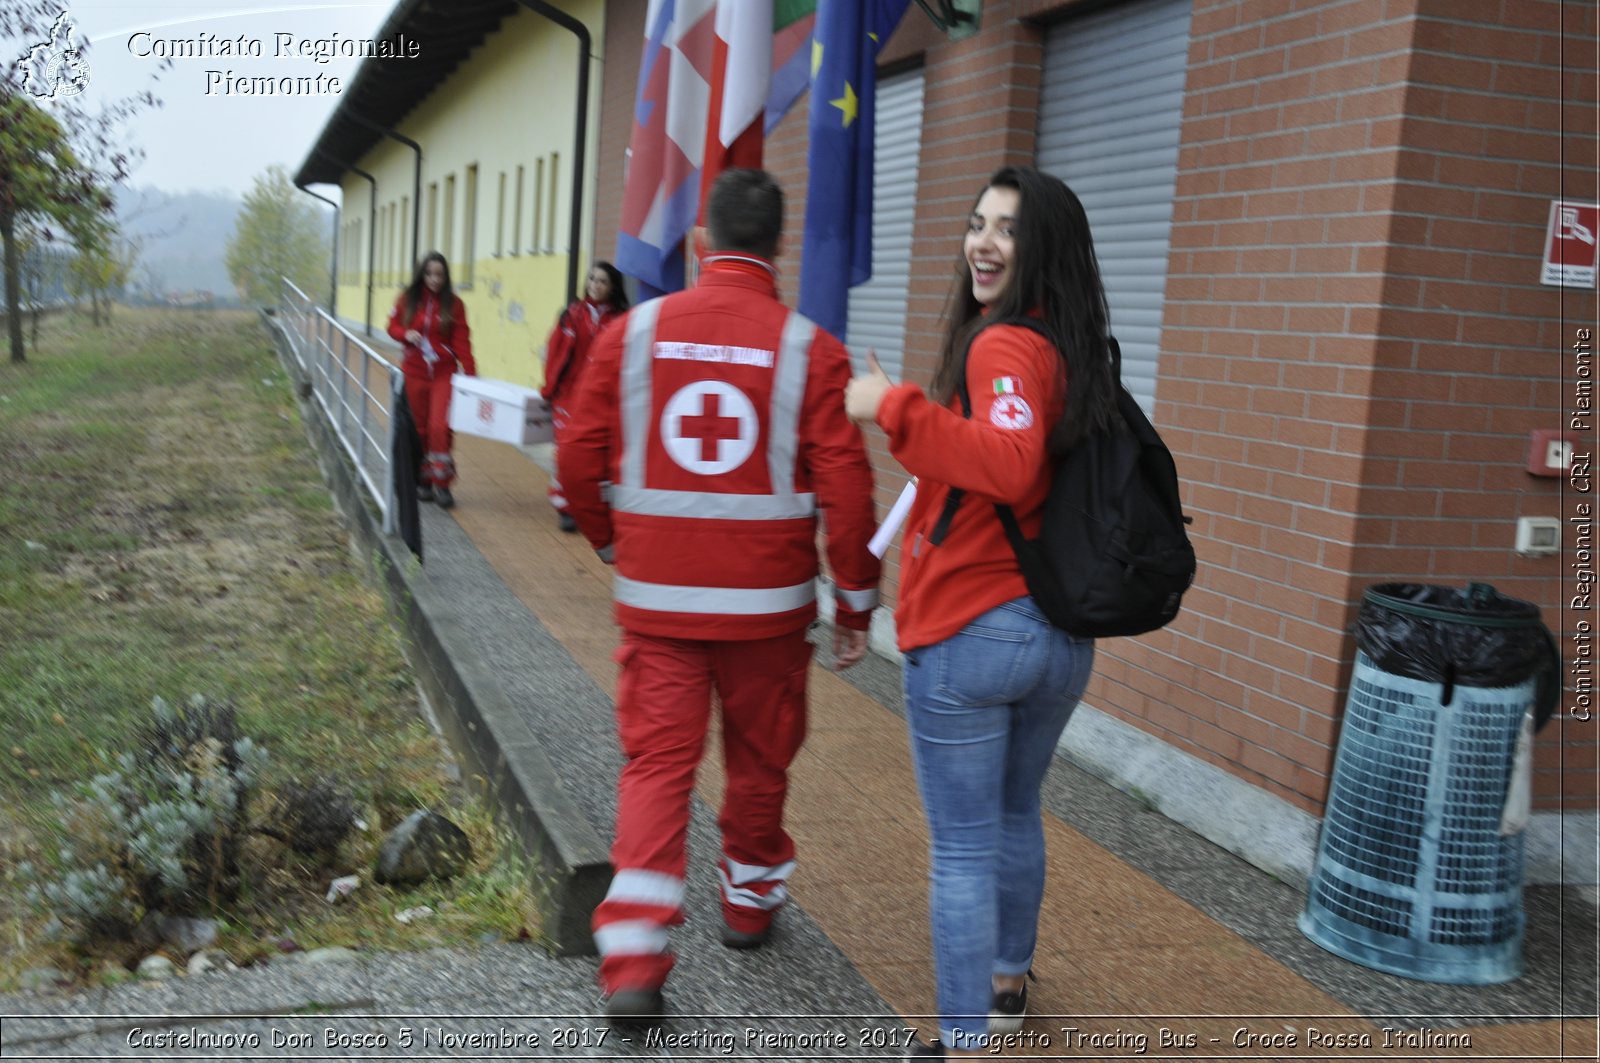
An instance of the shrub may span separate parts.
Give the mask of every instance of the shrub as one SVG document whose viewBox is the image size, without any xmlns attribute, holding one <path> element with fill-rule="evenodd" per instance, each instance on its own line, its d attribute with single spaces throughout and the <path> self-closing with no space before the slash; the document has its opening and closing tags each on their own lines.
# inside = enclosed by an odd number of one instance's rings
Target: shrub
<svg viewBox="0 0 1600 1063">
<path fill-rule="evenodd" d="M 146 757 L 125 753 L 117 758 L 115 769 L 78 786 L 71 795 L 55 794 L 51 799 L 60 816 L 60 836 L 71 840 L 60 849 L 57 877 L 47 881 L 39 871 L 28 869 L 30 901 L 47 909 L 63 931 L 78 939 L 128 933 L 146 911 L 185 916 L 216 910 L 236 896 L 240 883 L 239 857 L 248 826 L 248 806 L 253 789 L 267 762 L 267 752 L 239 734 L 232 706 L 213 705 L 197 695 L 186 707 L 174 708 L 159 697 L 153 700 L 154 720 L 144 734 Z"/>
</svg>

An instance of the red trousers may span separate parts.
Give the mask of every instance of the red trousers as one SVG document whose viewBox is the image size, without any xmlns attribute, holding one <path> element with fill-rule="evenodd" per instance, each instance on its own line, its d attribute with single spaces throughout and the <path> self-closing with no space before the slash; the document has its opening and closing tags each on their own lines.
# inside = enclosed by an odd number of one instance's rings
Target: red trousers
<svg viewBox="0 0 1600 1063">
<path fill-rule="evenodd" d="M 551 473 L 547 490 L 549 501 L 558 513 L 567 513 L 568 503 L 554 467 Z M 553 440 L 558 455 L 561 446 L 568 415 L 563 406 L 551 406 L 553 434 Z"/>
<path fill-rule="evenodd" d="M 781 824 L 788 785 L 787 771 L 805 736 L 807 674 L 812 651 L 803 629 L 777 638 L 743 641 L 694 641 L 625 633 L 616 657 L 620 667 L 616 703 L 620 742 L 626 759 L 619 781 L 619 807 L 611 860 L 616 873 L 605 900 L 597 907 L 591 920 L 602 961 L 599 974 L 604 992 L 661 986 L 673 964 L 666 928 L 681 923 L 691 795 L 709 724 L 713 689 L 721 702 L 726 785 L 719 821 L 723 845 L 718 871 L 723 917 L 733 928 L 752 933 L 764 929 L 788 896 L 783 884 L 793 868 L 794 843 Z"/>
<path fill-rule="evenodd" d="M 424 460 L 421 477 L 421 484 L 449 487 L 455 478 L 455 466 L 451 455 L 453 435 L 448 423 L 452 392 L 452 372 L 445 372 L 435 376 L 405 371 L 404 379 L 406 397 L 423 446 Z"/>
</svg>

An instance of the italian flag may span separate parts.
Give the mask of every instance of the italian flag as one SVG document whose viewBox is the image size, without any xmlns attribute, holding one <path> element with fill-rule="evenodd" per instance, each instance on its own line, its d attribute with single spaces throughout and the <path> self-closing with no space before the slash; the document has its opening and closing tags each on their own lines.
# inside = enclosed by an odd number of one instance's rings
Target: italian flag
<svg viewBox="0 0 1600 1063">
<path fill-rule="evenodd" d="M 995 395 L 1008 394 L 1017 394 L 1020 390 L 1020 381 L 1016 377 L 1008 376 L 994 379 L 993 383 Z"/>
</svg>

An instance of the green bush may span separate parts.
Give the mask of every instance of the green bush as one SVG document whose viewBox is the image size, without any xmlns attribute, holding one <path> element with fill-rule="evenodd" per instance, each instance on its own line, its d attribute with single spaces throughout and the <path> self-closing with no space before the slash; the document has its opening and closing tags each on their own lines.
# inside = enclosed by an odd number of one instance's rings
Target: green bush
<svg viewBox="0 0 1600 1063">
<path fill-rule="evenodd" d="M 78 940 L 128 935 L 147 912 L 186 916 L 221 912 L 237 897 L 245 875 L 241 865 L 246 837 L 254 830 L 275 837 L 303 853 L 329 852 L 343 842 L 355 818 L 353 802 L 336 785 L 323 780 L 310 787 L 289 783 L 290 800 L 273 799 L 281 825 L 285 808 L 290 814 L 289 827 L 251 824 L 251 806 L 268 763 L 267 751 L 239 733 L 234 707 L 197 697 L 177 708 L 158 697 L 153 702 L 153 719 L 141 735 L 142 756 L 124 752 L 113 769 L 52 798 L 63 843 L 52 875 L 26 867 L 27 899 L 50 916 L 54 930 Z"/>
</svg>

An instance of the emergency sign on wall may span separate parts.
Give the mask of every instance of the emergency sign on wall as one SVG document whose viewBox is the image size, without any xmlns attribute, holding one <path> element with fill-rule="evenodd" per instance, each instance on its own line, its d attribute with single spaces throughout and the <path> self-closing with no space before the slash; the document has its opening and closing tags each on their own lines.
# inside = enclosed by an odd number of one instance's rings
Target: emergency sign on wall
<svg viewBox="0 0 1600 1063">
<path fill-rule="evenodd" d="M 1557 200 L 1552 202 L 1547 229 L 1541 283 L 1554 286 L 1592 288 L 1596 285 L 1597 260 L 1600 256 L 1600 205 Z"/>
</svg>

